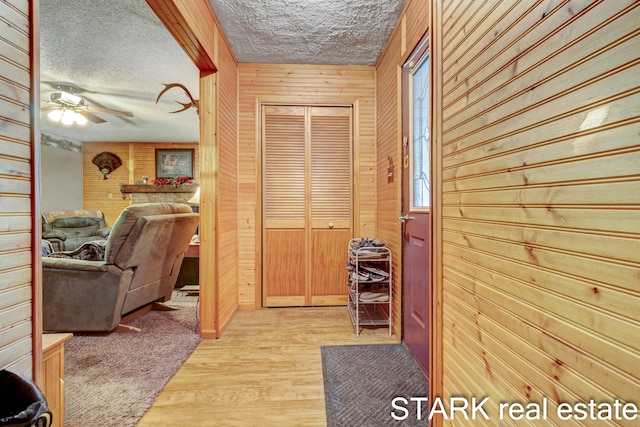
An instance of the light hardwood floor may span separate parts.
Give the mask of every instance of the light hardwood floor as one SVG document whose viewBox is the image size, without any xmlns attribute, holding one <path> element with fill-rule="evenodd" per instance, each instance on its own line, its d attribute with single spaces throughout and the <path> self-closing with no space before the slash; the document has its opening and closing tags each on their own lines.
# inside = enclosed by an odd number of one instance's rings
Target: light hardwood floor
<svg viewBox="0 0 640 427">
<path fill-rule="evenodd" d="M 346 308 L 288 308 L 238 312 L 222 338 L 203 342 L 166 386 L 153 405 L 140 421 L 137 427 L 167 426 L 326 426 L 325 408 L 320 347 L 326 345 L 396 343 L 399 339 L 389 335 L 387 328 L 365 329 L 360 336 L 355 336 Z"/>
</svg>

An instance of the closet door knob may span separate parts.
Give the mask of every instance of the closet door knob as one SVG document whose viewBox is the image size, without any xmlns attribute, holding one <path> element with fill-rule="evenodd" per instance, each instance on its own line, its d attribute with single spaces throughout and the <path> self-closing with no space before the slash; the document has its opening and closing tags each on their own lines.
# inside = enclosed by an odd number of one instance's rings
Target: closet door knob
<svg viewBox="0 0 640 427">
<path fill-rule="evenodd" d="M 334 224 L 333 222 L 329 222 L 328 225 L 329 228 L 332 229 L 334 228 Z"/>
</svg>

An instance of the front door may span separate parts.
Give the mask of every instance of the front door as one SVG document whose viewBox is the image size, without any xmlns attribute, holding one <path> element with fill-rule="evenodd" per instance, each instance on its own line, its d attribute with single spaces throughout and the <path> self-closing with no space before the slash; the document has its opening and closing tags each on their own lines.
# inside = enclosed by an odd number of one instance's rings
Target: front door
<svg viewBox="0 0 640 427">
<path fill-rule="evenodd" d="M 430 251 L 431 247 L 430 224 L 430 132 L 429 125 L 430 105 L 428 44 L 423 42 L 409 60 L 403 70 L 403 173 L 402 177 L 403 201 L 403 215 L 399 218 L 403 225 L 403 340 L 407 347 L 424 370 L 428 373 L 429 354 L 430 284 Z"/>
</svg>

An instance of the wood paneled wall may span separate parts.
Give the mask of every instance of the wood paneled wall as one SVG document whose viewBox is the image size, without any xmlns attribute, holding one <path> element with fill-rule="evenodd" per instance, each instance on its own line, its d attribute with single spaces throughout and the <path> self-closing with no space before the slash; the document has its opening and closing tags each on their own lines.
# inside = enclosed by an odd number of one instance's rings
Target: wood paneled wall
<svg viewBox="0 0 640 427">
<path fill-rule="evenodd" d="M 38 223 L 37 212 L 37 192 L 33 191 L 34 185 L 34 172 L 37 168 L 39 145 L 38 129 L 30 112 L 30 104 L 40 98 L 32 98 L 32 38 L 38 36 L 30 30 L 33 11 L 28 1 L 19 0 L 0 1 L 0 13 L 2 24 L 0 28 L 0 142 L 0 366 L 28 377 L 37 376 L 38 369 L 34 369 L 34 355 L 38 350 L 33 340 L 39 337 L 38 319 L 32 317 L 39 303 L 33 298 L 40 290 L 34 269 L 41 248 L 32 246 L 33 241 L 39 241 L 39 229 L 33 230 L 34 223 Z M 40 110 L 36 107 L 34 115 Z"/>
<path fill-rule="evenodd" d="M 166 149 L 194 149 L 194 182 L 198 182 L 200 174 L 199 165 L 199 155 L 198 144 L 184 143 L 154 143 L 146 142 L 134 143 L 112 142 L 90 142 L 83 144 L 83 209 L 98 209 L 103 211 L 108 225 L 113 225 L 122 210 L 131 203 L 131 195 L 127 194 L 123 201 L 119 183 L 133 184 L 137 181 L 141 181 L 144 175 L 149 176 L 149 185 L 155 177 L 155 148 Z M 105 180 L 96 165 L 91 162 L 95 155 L 105 151 L 114 153 L 122 159 L 123 164 L 111 174 L 110 178 Z"/>
<path fill-rule="evenodd" d="M 496 416 L 500 400 L 527 402 L 549 398 L 549 418 L 543 425 L 572 426 L 601 425 L 598 421 L 559 420 L 555 413 L 558 402 L 636 400 L 640 394 L 640 145 L 640 60 L 640 2 L 630 0 L 608 1 L 473 2 L 458 0 L 444 0 L 434 36 L 442 39 L 442 72 L 442 97 L 434 100 L 442 115 L 442 172 L 441 176 L 443 237 L 442 249 L 444 317 L 443 337 L 444 353 L 444 395 L 491 396 L 487 409 Z M 503 425 L 541 425 L 542 421 L 518 422 L 506 418 Z M 458 419 L 444 423 L 451 426 L 476 425 L 480 423 Z M 636 421 L 612 421 L 610 425 L 638 425 Z"/>
<path fill-rule="evenodd" d="M 377 88 L 376 93 L 377 168 L 377 236 L 388 245 L 393 255 L 393 293 L 395 297 L 393 303 L 393 331 L 396 336 L 401 337 L 402 315 L 402 227 L 398 219 L 402 211 L 401 189 L 403 168 L 402 153 L 402 112 L 401 97 L 402 93 L 401 68 L 405 59 L 427 30 L 428 18 L 427 1 L 410 0 L 407 4 L 378 62 L 376 69 Z M 390 167 L 394 176 L 389 177 Z"/>
<path fill-rule="evenodd" d="M 238 231 L 238 170 L 238 73 L 236 60 L 228 44 L 224 42 L 224 37 L 219 34 L 216 64 L 218 70 L 216 74 L 217 80 L 217 114 L 218 161 L 217 176 L 218 180 L 217 193 L 217 258 L 219 266 L 218 276 L 216 280 L 218 291 L 217 323 L 219 332 L 224 331 L 233 318 L 238 309 L 239 301 L 238 278 L 239 274 L 238 259 L 239 244 Z M 207 167 L 206 163 L 203 168 Z"/>
<path fill-rule="evenodd" d="M 239 194 L 238 203 L 240 308 L 245 309 L 260 308 L 261 276 L 260 269 L 261 251 L 261 192 L 259 108 L 260 103 L 297 104 L 309 105 L 314 104 L 330 105 L 335 104 L 354 105 L 354 232 L 356 236 L 370 237 L 376 235 L 376 162 L 375 129 L 375 71 L 373 67 L 350 66 L 258 64 L 240 63 L 239 67 Z"/>
</svg>

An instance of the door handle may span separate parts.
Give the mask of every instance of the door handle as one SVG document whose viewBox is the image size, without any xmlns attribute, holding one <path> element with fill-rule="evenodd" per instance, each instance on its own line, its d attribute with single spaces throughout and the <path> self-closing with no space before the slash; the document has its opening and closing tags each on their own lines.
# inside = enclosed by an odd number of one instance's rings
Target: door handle
<svg viewBox="0 0 640 427">
<path fill-rule="evenodd" d="M 410 216 L 406 214 L 405 215 L 399 216 L 398 219 L 400 222 L 404 224 L 406 221 L 413 220 L 416 218 L 411 216 Z"/>
</svg>

